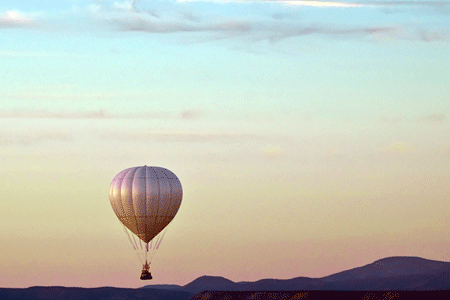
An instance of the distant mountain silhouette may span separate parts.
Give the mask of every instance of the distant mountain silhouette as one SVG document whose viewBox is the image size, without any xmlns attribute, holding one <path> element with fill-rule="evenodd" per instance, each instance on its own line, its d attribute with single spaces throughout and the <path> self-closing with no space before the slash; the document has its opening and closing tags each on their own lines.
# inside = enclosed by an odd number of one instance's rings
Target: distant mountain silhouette
<svg viewBox="0 0 450 300">
<path fill-rule="evenodd" d="M 193 293 L 197 293 L 201 292 L 205 290 L 218 290 L 223 291 L 230 290 L 234 290 L 235 283 L 232 281 L 223 277 L 217 276 L 203 276 L 198 278 L 184 286 L 180 288 L 180 290 L 189 292 Z"/>
<path fill-rule="evenodd" d="M 274 279 L 264 279 L 253 282 L 234 282 L 221 276 L 203 276 L 196 279 L 190 283 L 177 289 L 179 291 L 184 291 L 197 294 L 207 290 L 212 291 L 258 291 L 279 290 L 277 291 L 286 290 L 318 290 L 325 286 L 327 283 L 320 279 L 301 277 L 286 280 Z M 145 287 L 152 287 L 150 284 Z"/>
<path fill-rule="evenodd" d="M 203 276 L 186 285 L 174 290 L 195 293 L 200 293 L 204 291 L 271 291 L 316 290 L 364 291 L 370 291 L 405 290 L 413 291 L 426 290 L 450 290 L 450 263 L 446 262 L 429 260 L 418 257 L 390 257 L 378 260 L 370 264 L 320 278 L 299 277 L 285 280 L 277 279 L 264 279 L 253 282 L 246 281 L 238 282 L 234 282 L 223 277 L 213 276 Z"/>
<path fill-rule="evenodd" d="M 387 258 L 381 259 L 367 265 L 320 278 L 328 282 L 339 281 L 354 279 L 364 279 L 373 277 L 384 278 L 399 275 L 403 275 L 424 274 L 436 271 L 442 267 L 450 265 L 450 263 L 438 261 L 429 260 L 418 257 L 391 257 Z"/>
<path fill-rule="evenodd" d="M 224 293 L 231 292 L 224 298 L 231 300 L 254 295 L 246 293 L 259 291 L 268 297 L 280 297 L 284 294 L 288 295 L 287 291 L 324 291 L 318 294 L 307 294 L 311 297 L 318 299 L 323 296 L 328 295 L 325 291 L 367 291 L 380 292 L 379 295 L 385 295 L 380 291 L 447 291 L 444 299 L 450 299 L 450 263 L 425 259 L 417 257 L 390 257 L 379 260 L 367 265 L 319 278 L 299 277 L 285 280 L 279 279 L 264 279 L 253 282 L 246 281 L 234 282 L 221 276 L 202 276 L 183 286 L 169 284 L 149 285 L 136 289 L 116 288 L 112 287 L 90 288 L 74 288 L 54 286 L 50 287 L 32 287 L 23 289 L 11 288 L 0 288 L 0 299 L 29 300 L 69 300 L 73 299 L 94 300 L 140 299 L 153 300 L 186 300 L 195 296 L 205 291 L 218 291 L 211 300 L 215 299 Z M 357 292 L 351 293 L 349 297 L 359 297 Z M 268 293 L 264 291 L 278 291 L 279 295 Z M 409 294 L 404 294 L 407 300 Z"/>
</svg>

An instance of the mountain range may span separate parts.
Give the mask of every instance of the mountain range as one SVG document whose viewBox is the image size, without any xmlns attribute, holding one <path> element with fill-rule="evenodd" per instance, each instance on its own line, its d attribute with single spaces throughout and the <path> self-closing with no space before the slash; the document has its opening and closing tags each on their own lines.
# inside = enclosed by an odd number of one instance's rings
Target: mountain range
<svg viewBox="0 0 450 300">
<path fill-rule="evenodd" d="M 320 278 L 298 277 L 290 279 L 264 279 L 253 282 L 242 281 L 240 282 L 234 282 L 221 276 L 202 276 L 183 286 L 171 285 L 165 287 L 165 285 L 147 285 L 142 288 L 153 288 L 194 293 L 199 293 L 206 290 L 223 291 L 265 291 L 274 290 L 278 291 L 297 290 L 334 290 L 361 291 L 368 290 L 375 291 L 398 290 L 412 291 L 427 290 L 450 290 L 450 262 L 446 262 L 429 260 L 418 257 L 399 257 L 390 257 L 378 260 L 370 264 L 330 275 Z"/>
<path fill-rule="evenodd" d="M 86 300 L 135 299 L 170 300 L 203 299 L 199 294 L 205 291 L 216 291 L 212 299 L 208 295 L 204 296 L 211 300 L 221 298 L 234 299 L 230 294 L 235 293 L 244 293 L 235 295 L 236 299 L 241 299 L 245 293 L 250 291 L 264 293 L 264 291 L 321 291 L 446 291 L 445 297 L 450 296 L 450 262 L 429 260 L 418 257 L 389 257 L 374 262 L 370 264 L 320 278 L 298 277 L 290 279 L 262 279 L 254 282 L 248 281 L 234 282 L 221 276 L 202 276 L 183 286 L 171 284 L 148 285 L 135 289 L 109 287 L 91 288 L 79 288 L 54 286 L 46 287 L 39 286 L 20 289 L 16 288 L 0 288 L 0 299 L 31 300 L 62 300 L 81 299 Z M 230 295 L 221 295 L 219 291 L 229 291 Z M 326 294 L 314 295 L 309 296 L 316 298 Z M 253 298 L 252 293 L 248 297 Z M 286 296 L 290 293 L 285 292 Z"/>
</svg>

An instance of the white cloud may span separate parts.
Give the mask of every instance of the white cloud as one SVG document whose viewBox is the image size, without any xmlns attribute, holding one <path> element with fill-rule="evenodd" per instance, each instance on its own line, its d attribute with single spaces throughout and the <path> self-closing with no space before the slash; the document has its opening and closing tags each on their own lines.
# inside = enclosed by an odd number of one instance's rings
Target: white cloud
<svg viewBox="0 0 450 300">
<path fill-rule="evenodd" d="M 5 12 L 0 14 L 0 28 L 7 28 L 26 27 L 30 27 L 34 26 L 35 22 L 35 20 L 29 16 L 25 14 L 18 11 L 7 11 Z"/>
<path fill-rule="evenodd" d="M 289 0 L 287 1 L 278 1 L 280 2 L 292 5 L 308 6 L 317 7 L 325 7 L 323 8 L 330 7 L 343 7 L 341 8 L 348 7 L 359 7 L 364 6 L 364 4 L 358 3 L 336 2 L 338 1 L 298 1 L 294 0 L 290 1 Z"/>
<path fill-rule="evenodd" d="M 88 11 L 92 13 L 97 13 L 101 11 L 102 10 L 102 6 L 98 4 L 92 4 L 87 6 Z"/>
<path fill-rule="evenodd" d="M 117 2 L 117 1 L 112 4 L 112 8 L 115 10 L 124 11 L 132 11 L 134 10 L 133 5 L 130 1 L 121 2 Z"/>
</svg>

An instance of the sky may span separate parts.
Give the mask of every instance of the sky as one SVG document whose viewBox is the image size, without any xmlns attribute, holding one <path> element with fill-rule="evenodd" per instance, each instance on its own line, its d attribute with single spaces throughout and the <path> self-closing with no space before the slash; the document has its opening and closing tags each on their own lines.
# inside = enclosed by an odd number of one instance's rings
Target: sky
<svg viewBox="0 0 450 300">
<path fill-rule="evenodd" d="M 222 276 L 234 281 L 254 281 L 265 278 L 321 277 L 391 256 L 417 256 L 433 260 L 450 261 L 450 43 L 450 1 L 313 1 L 163 0 L 117 1 L 101 0 L 1 0 L 0 5 L 0 171 L 1 193 L 0 226 L 0 287 L 61 286 L 95 287 L 108 286 L 137 288 L 146 284 L 186 284 L 203 275 Z M 141 265 L 108 201 L 109 185 L 116 174 L 126 168 L 143 165 L 164 167 L 175 173 L 183 185 L 182 205 L 168 229 L 151 265 L 152 282 L 139 281 Z"/>
</svg>

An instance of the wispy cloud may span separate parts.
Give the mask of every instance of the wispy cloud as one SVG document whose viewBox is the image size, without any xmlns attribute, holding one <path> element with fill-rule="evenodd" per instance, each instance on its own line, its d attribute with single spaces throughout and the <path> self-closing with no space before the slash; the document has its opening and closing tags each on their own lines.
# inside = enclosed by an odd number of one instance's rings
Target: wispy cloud
<svg viewBox="0 0 450 300">
<path fill-rule="evenodd" d="M 289 38 L 314 35 L 320 35 L 338 38 L 359 38 L 370 37 L 370 41 L 399 40 L 406 40 L 427 42 L 450 41 L 450 31 L 443 27 L 435 29 L 418 24 L 412 25 L 407 24 L 389 25 L 378 24 L 370 25 L 347 25 L 327 24 L 319 22 L 313 23 L 307 23 L 295 18 L 288 19 L 256 15 L 248 16 L 228 14 L 224 15 L 216 14 L 202 10 L 190 11 L 193 7 L 184 5 L 178 2 L 192 2 L 198 0 L 180 0 L 176 2 L 170 2 L 162 6 L 157 5 L 151 9 L 145 7 L 150 1 L 97 1 L 86 6 L 78 11 L 82 17 L 88 16 L 98 22 L 93 24 L 102 24 L 116 31 L 125 32 L 139 32 L 155 34 L 162 34 L 185 33 L 186 37 L 204 41 L 231 39 L 241 39 L 252 42 L 264 41 L 275 42 Z M 293 5 L 329 8 L 347 8 L 392 6 L 419 6 L 450 7 L 450 2 L 446 1 L 320 1 L 294 0 L 257 0 L 215 1 L 203 0 L 207 2 L 220 2 L 255 3 L 274 2 L 286 5 Z M 8 11 L 0 15 L 0 28 L 31 27 L 36 24 L 36 20 L 29 14 L 22 13 L 18 11 Z"/>
<path fill-rule="evenodd" d="M 321 7 L 325 8 L 330 7 L 337 7 L 341 8 L 352 7 L 360 7 L 364 5 L 365 4 L 359 3 L 352 3 L 333 1 L 312 1 L 292 0 L 281 0 L 279 1 L 273 1 L 275 2 L 279 2 L 292 5 L 306 6 L 317 7 Z"/>
<path fill-rule="evenodd" d="M 185 33 L 202 41 L 230 39 L 244 39 L 251 42 L 265 41 L 274 42 L 289 38 L 311 35 L 320 35 L 338 38 L 354 38 L 373 37 L 373 41 L 392 39 L 430 42 L 435 41 L 450 41 L 450 33 L 444 30 L 437 30 L 422 28 L 418 25 L 380 25 L 350 26 L 319 23 L 310 24 L 293 19 L 277 18 L 263 16 L 234 16 L 206 15 L 200 16 L 185 10 L 187 6 L 182 10 L 176 7 L 177 3 L 173 3 L 167 11 L 163 9 L 157 12 L 149 12 L 136 8 L 137 1 L 132 2 L 116 3 L 111 7 L 97 7 L 92 17 L 101 23 L 108 25 L 112 25 L 115 30 L 123 32 L 141 32 L 155 34 L 162 34 Z M 278 1 L 230 1 L 241 3 L 266 2 L 278 2 L 286 4 L 322 7 L 348 7 L 394 5 L 404 5 L 402 1 L 378 2 L 353 2 L 331 1 L 298 1 L 294 0 Z M 408 1 L 410 5 L 416 4 L 421 5 L 438 5 L 436 3 Z M 183 0 L 179 2 L 191 2 L 195 0 Z M 116 11 L 120 8 L 121 12 Z"/>
<path fill-rule="evenodd" d="M 208 20 L 200 22 L 193 22 L 183 18 L 173 19 L 156 18 L 140 15 L 138 16 L 129 16 L 121 18 L 115 18 L 107 21 L 116 25 L 119 31 L 136 31 L 150 33 L 175 33 L 184 32 L 197 33 L 210 33 L 216 35 L 208 39 L 244 38 L 254 42 L 265 40 L 272 42 L 276 42 L 284 39 L 312 35 L 322 35 L 337 38 L 355 38 L 372 37 L 374 41 L 380 41 L 389 39 L 394 40 L 405 40 L 429 42 L 438 41 L 450 41 L 450 31 L 425 29 L 415 25 L 379 26 L 340 26 L 329 24 L 315 24 L 311 25 L 298 23 L 285 22 L 276 20 L 264 21 L 252 21 L 244 19 L 236 19 Z"/>
<path fill-rule="evenodd" d="M 215 132 L 199 131 L 177 130 L 170 129 L 166 130 L 148 130 L 128 132 L 121 132 L 117 131 L 111 132 L 103 132 L 99 134 L 102 139 L 116 139 L 140 142 L 156 141 L 165 142 L 207 142 L 224 141 L 231 142 L 246 141 L 250 139 L 257 139 L 258 135 L 233 132 Z"/>
<path fill-rule="evenodd" d="M 367 1 L 369 2 L 359 2 L 366 5 L 379 6 L 432 6 L 437 7 L 450 6 L 450 2 L 448 1 L 371 1 L 373 2 Z"/>
<path fill-rule="evenodd" d="M 431 115 L 424 116 L 418 119 L 417 121 L 421 123 L 441 123 L 447 120 L 446 115 L 444 114 L 429 114 Z"/>
<path fill-rule="evenodd" d="M 178 0 L 178 2 L 204 2 L 227 3 L 277 3 L 293 5 L 304 6 L 316 7 L 331 8 L 335 7 L 339 8 L 360 7 L 364 7 L 371 6 L 375 7 L 384 6 L 430 6 L 441 7 L 450 5 L 450 1 L 331 1 L 309 0 Z"/>
<path fill-rule="evenodd" d="M 36 22 L 32 17 L 19 11 L 11 10 L 12 11 L 7 11 L 3 13 L 0 13 L 0 28 L 10 28 L 27 27 L 31 27 L 35 26 Z"/>
<path fill-rule="evenodd" d="M 386 40 L 386 39 L 399 40 L 419 41 L 424 42 L 440 42 L 438 41 L 449 42 L 450 40 L 450 30 L 428 29 L 423 28 L 416 24 L 407 24 L 403 25 L 399 25 L 394 27 L 385 35 L 381 35 L 375 36 L 375 41 Z"/>
<path fill-rule="evenodd" d="M 111 113 L 104 109 L 87 111 L 62 111 L 40 110 L 12 109 L 14 110 L 0 110 L 0 119 L 78 119 L 129 119 L 127 118 L 136 119 L 178 119 L 189 120 L 198 118 L 201 112 L 198 110 L 184 110 L 179 113 L 161 112 L 122 113 Z"/>
<path fill-rule="evenodd" d="M 70 141 L 74 138 L 72 135 L 64 131 L 41 131 L 29 130 L 25 132 L 0 132 L 0 145 L 4 146 L 15 145 L 21 145 L 25 146 L 43 142 L 54 141 L 65 142 Z"/>
<path fill-rule="evenodd" d="M 309 6 L 318 7 L 353 7 L 362 6 L 363 4 L 334 1 L 318 1 L 310 0 L 312 1 L 304 0 L 178 0 L 178 2 L 207 2 L 228 3 L 232 2 L 237 3 L 262 3 L 267 2 L 265 3 L 275 2 L 288 4 L 293 5 Z"/>
<path fill-rule="evenodd" d="M 102 110 L 82 112 L 75 112 L 65 111 L 59 112 L 44 110 L 33 110 L 16 109 L 12 110 L 6 110 L 0 111 L 0 118 L 8 119 L 9 118 L 32 119 L 46 119 L 50 118 L 65 119 L 101 119 L 110 117 Z"/>
<path fill-rule="evenodd" d="M 191 120 L 199 118 L 200 114 L 201 116 L 201 111 L 197 110 L 185 110 L 181 112 L 181 118 L 187 120 Z"/>
</svg>

